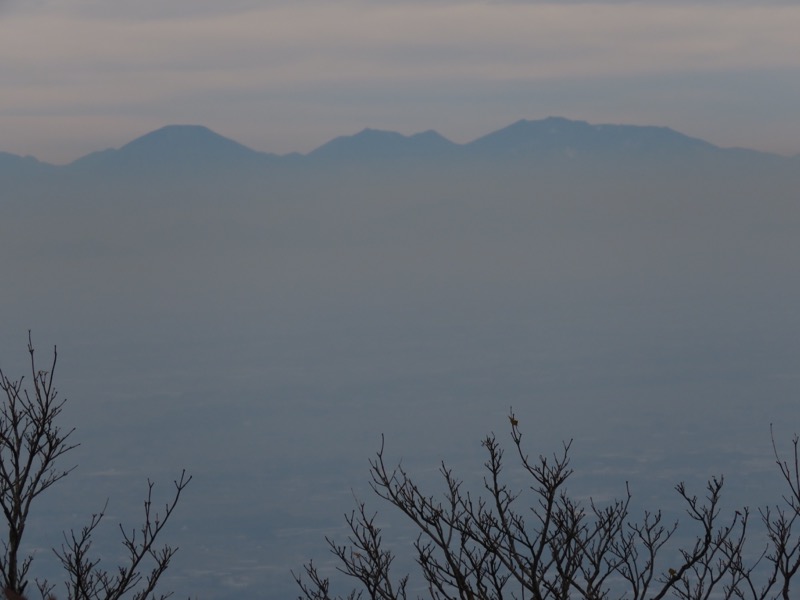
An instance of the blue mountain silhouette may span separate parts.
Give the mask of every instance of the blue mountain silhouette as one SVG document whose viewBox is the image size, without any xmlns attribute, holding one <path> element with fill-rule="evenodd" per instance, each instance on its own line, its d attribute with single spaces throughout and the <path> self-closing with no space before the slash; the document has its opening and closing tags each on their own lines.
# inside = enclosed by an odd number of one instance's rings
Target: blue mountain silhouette
<svg viewBox="0 0 800 600">
<path fill-rule="evenodd" d="M 466 145 L 471 152 L 499 156 L 515 156 L 548 154 L 569 156 L 599 153 L 660 153 L 721 150 L 714 145 L 699 139 L 690 137 L 665 127 L 621 125 L 593 125 L 583 121 L 576 121 L 558 117 L 551 117 L 538 121 L 520 120 L 509 126 L 481 137 Z"/>
<path fill-rule="evenodd" d="M 337 137 L 305 155 L 295 154 L 280 156 L 256 151 L 203 126 L 193 125 L 169 125 L 139 137 L 119 148 L 91 153 L 64 167 L 58 168 L 30 157 L 22 157 L 0 152 L 0 173 L 7 177 L 16 174 L 46 174 L 56 169 L 67 172 L 111 175 L 121 173 L 139 176 L 145 173 L 167 175 L 174 171 L 211 175 L 222 170 L 257 169 L 277 163 L 298 165 L 340 161 L 359 162 L 402 160 L 428 162 L 439 160 L 570 160 L 574 158 L 637 159 L 667 160 L 671 158 L 691 159 L 702 156 L 728 160 L 786 163 L 800 161 L 800 155 L 790 158 L 751 150 L 722 148 L 665 127 L 589 123 L 560 117 L 550 117 L 540 120 L 521 120 L 465 144 L 456 144 L 432 130 L 408 136 L 395 132 L 367 128 L 354 135 Z"/>
<path fill-rule="evenodd" d="M 204 126 L 192 125 L 169 125 L 137 138 L 118 149 L 110 149 L 90 154 L 70 164 L 71 168 L 90 169 L 102 168 L 149 169 L 193 168 L 202 169 L 212 167 L 250 166 L 266 162 L 272 155 L 253 150 L 239 143 L 218 134 Z"/>
<path fill-rule="evenodd" d="M 309 157 L 317 158 L 358 160 L 406 158 L 410 157 L 427 158 L 446 155 L 455 151 L 459 146 L 448 140 L 435 131 L 431 130 L 409 136 L 394 132 L 367 128 L 354 135 L 337 137 L 309 153 Z"/>
</svg>

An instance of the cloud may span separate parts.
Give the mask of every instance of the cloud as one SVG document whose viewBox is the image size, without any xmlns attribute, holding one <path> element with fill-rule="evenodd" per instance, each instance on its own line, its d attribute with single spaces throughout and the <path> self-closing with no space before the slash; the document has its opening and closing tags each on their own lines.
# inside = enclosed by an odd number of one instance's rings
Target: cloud
<svg viewBox="0 0 800 600">
<path fill-rule="evenodd" d="M 459 77 L 493 80 L 615 75 L 713 68 L 773 68 L 797 65 L 800 46 L 794 25 L 800 17 L 800 7 L 767 10 L 750 8 L 723 10 L 682 6 L 621 8 L 611 5 L 593 7 L 526 4 L 431 6 L 410 9 L 398 4 L 343 3 L 280 5 L 249 12 L 187 18 L 178 25 L 169 20 L 150 22 L 44 16 L 20 20 L 3 34 L 0 48 L 15 66 L 29 74 L 55 74 L 55 84 L 84 77 L 100 81 L 115 73 L 125 77 L 163 73 L 191 83 L 197 73 L 208 73 L 210 85 L 229 86 L 239 77 L 243 83 L 258 74 L 277 85 L 330 80 L 342 81 L 375 78 L 419 80 Z"/>
</svg>

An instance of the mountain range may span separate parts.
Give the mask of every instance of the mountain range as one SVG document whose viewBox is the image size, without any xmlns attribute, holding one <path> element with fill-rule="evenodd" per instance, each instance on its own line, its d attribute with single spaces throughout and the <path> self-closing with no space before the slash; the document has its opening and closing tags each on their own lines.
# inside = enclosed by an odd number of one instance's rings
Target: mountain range
<svg viewBox="0 0 800 600">
<path fill-rule="evenodd" d="M 56 171 L 82 173 L 139 173 L 143 171 L 170 172 L 174 170 L 204 172 L 223 169 L 257 169 L 279 164 L 314 164 L 338 162 L 413 161 L 447 160 L 560 161 L 599 158 L 628 160 L 682 158 L 731 158 L 783 163 L 800 160 L 800 155 L 791 158 L 739 148 L 721 148 L 703 140 L 685 135 L 666 127 L 596 124 L 556 117 L 539 120 L 521 120 L 465 144 L 456 144 L 432 130 L 408 136 L 395 132 L 367 128 L 353 135 L 337 137 L 306 154 L 281 155 L 259 152 L 199 125 L 168 125 L 138 138 L 117 149 L 108 149 L 91 153 L 63 166 L 57 166 L 29 157 L 0 152 L 0 174 L 38 175 Z"/>
</svg>

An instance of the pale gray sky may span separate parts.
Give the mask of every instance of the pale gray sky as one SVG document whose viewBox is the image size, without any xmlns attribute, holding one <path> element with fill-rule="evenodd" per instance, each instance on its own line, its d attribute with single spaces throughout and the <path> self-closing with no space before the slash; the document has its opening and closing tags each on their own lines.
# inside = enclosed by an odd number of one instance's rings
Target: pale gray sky
<svg viewBox="0 0 800 600">
<path fill-rule="evenodd" d="M 337 135 L 353 133 L 367 126 L 409 133 L 432 128 L 461 143 L 520 119 L 558 115 L 591 121 L 666 125 L 724 146 L 739 145 L 789 154 L 800 153 L 800 35 L 800 7 L 788 2 L 565 2 L 297 0 L 211 2 L 206 0 L 0 0 L 0 150 L 33 155 L 52 162 L 67 162 L 93 150 L 117 146 L 169 122 L 202 124 L 257 149 L 281 153 L 310 150 Z"/>
</svg>

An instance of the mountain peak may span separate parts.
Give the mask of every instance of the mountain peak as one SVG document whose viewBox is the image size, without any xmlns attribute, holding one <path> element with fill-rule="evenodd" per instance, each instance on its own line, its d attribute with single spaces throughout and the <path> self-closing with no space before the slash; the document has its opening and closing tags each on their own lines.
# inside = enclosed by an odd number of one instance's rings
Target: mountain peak
<svg viewBox="0 0 800 600">
<path fill-rule="evenodd" d="M 425 158 L 440 154 L 458 146 L 432 130 L 406 136 L 397 132 L 366 128 L 354 135 L 338 137 L 312 151 L 308 156 L 317 158 L 350 160 L 357 159 L 391 159 L 415 157 L 420 158 Z"/>
<path fill-rule="evenodd" d="M 259 153 L 247 147 L 221 135 L 204 126 L 196 125 L 167 125 L 133 140 L 120 148 L 119 152 L 127 154 L 138 154 L 142 152 L 162 154 L 166 153 L 189 154 L 196 157 L 208 155 L 235 155 L 242 157 Z"/>
<path fill-rule="evenodd" d="M 201 140 L 228 139 L 214 132 L 206 126 L 190 124 L 170 124 L 159 128 L 141 136 L 131 141 L 123 147 L 146 143 L 180 142 L 188 139 Z"/>
<path fill-rule="evenodd" d="M 539 155 L 564 156 L 598 153 L 610 156 L 620 153 L 669 152 L 677 150 L 690 151 L 716 149 L 712 144 L 684 135 L 666 127 L 605 124 L 594 125 L 585 121 L 573 120 L 562 117 L 553 116 L 538 120 L 520 120 L 504 128 L 481 137 L 466 145 L 473 151 L 509 156 Z"/>
<path fill-rule="evenodd" d="M 8 173 L 37 175 L 54 169 L 53 165 L 41 162 L 33 156 L 20 156 L 6 152 L 0 151 L 0 173 L 6 172 Z"/>
<path fill-rule="evenodd" d="M 267 156 L 219 134 L 204 126 L 196 125 L 167 125 L 137 138 L 118 149 L 110 149 L 88 155 L 71 164 L 86 167 L 94 166 L 142 169 L 173 168 L 177 167 L 199 169 L 209 166 L 228 166 L 242 164 L 248 165 L 258 161 Z"/>
</svg>

